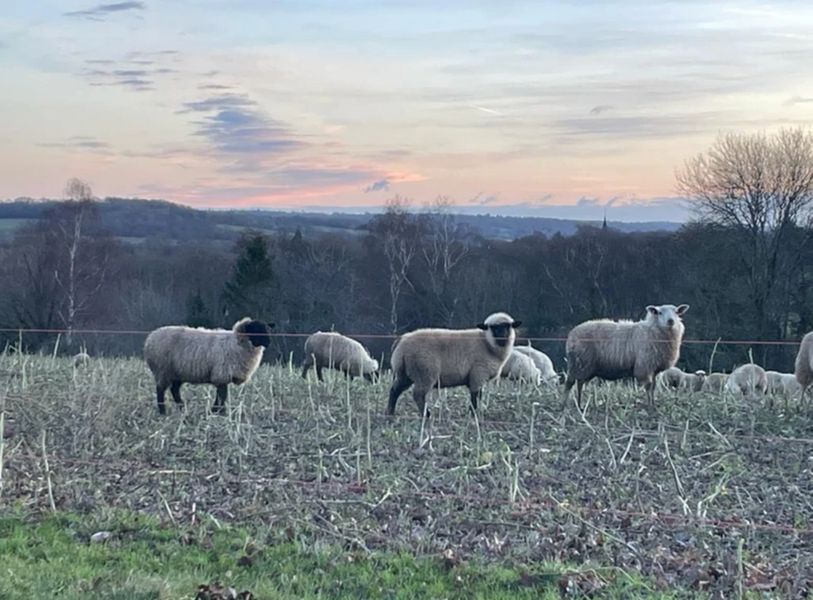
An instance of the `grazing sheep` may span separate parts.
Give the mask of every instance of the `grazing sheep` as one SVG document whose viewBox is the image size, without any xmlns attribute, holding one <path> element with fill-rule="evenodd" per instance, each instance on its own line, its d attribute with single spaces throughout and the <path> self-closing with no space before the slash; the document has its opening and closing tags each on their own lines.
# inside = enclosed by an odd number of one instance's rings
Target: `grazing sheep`
<svg viewBox="0 0 813 600">
<path fill-rule="evenodd" d="M 434 388 L 469 386 L 471 409 L 475 413 L 482 387 L 489 381 L 498 376 L 514 345 L 515 331 L 521 324 L 506 313 L 499 312 L 490 315 L 475 329 L 458 330 L 440 329 L 421 329 L 402 335 L 394 345 L 391 361 L 394 379 L 389 393 L 388 414 L 393 415 L 400 395 L 414 383 L 413 397 L 421 415 L 425 413 L 425 396 Z"/>
<path fill-rule="evenodd" d="M 74 368 L 78 368 L 87 366 L 90 361 L 90 355 L 83 351 L 76 354 L 73 358 L 73 364 Z"/>
<path fill-rule="evenodd" d="M 568 371 L 562 399 L 564 404 L 573 385 L 577 383 L 577 404 L 580 409 L 583 385 L 596 377 L 611 380 L 633 377 L 645 388 L 649 402 L 654 404 L 655 377 L 662 371 L 676 364 L 685 327 L 680 319 L 690 307 L 686 303 L 676 307 L 672 305 L 647 306 L 647 317 L 637 322 L 627 321 L 593 320 L 579 324 L 570 331 L 566 345 Z"/>
<path fill-rule="evenodd" d="M 681 384 L 681 389 L 693 392 L 699 392 L 702 390 L 706 376 L 705 370 L 698 370 L 693 373 L 684 373 L 684 375 Z"/>
<path fill-rule="evenodd" d="M 710 373 L 705 378 L 702 387 L 702 391 L 716 394 L 720 394 L 723 390 L 726 384 L 728 377 L 728 375 L 724 373 Z"/>
<path fill-rule="evenodd" d="M 677 390 L 682 384 L 685 373 L 677 367 L 670 367 L 659 374 L 658 379 L 664 388 Z"/>
<path fill-rule="evenodd" d="M 801 391 L 800 400 L 804 399 L 805 394 L 808 388 L 813 382 L 813 332 L 809 332 L 803 337 L 795 362 L 795 376 L 802 389 Z"/>
<path fill-rule="evenodd" d="M 735 369 L 728 378 L 725 387 L 725 391 L 730 393 L 739 394 L 751 398 L 756 397 L 757 391 L 761 394 L 765 394 L 768 388 L 768 381 L 766 373 L 764 369 L 758 365 L 752 363 L 743 365 Z"/>
<path fill-rule="evenodd" d="M 533 383 L 539 385 L 542 381 L 542 373 L 530 356 L 519 352 L 514 348 L 506 361 L 503 365 L 499 375 L 503 378 Z"/>
<path fill-rule="evenodd" d="M 168 326 L 157 329 L 149 334 L 144 344 L 144 357 L 155 379 L 158 410 L 162 416 L 166 412 L 164 398 L 166 389 L 170 387 L 173 398 L 179 406 L 183 405 L 179 387 L 184 383 L 208 383 L 216 386 L 217 396 L 211 411 L 215 413 L 224 413 L 229 383 L 239 385 L 249 380 L 260 363 L 264 349 L 270 344 L 270 330 L 275 324 L 244 318 L 234 324 L 232 330 L 196 328 L 181 326 Z"/>
<path fill-rule="evenodd" d="M 782 373 L 777 371 L 771 370 L 770 371 L 766 371 L 766 375 L 768 384 L 767 388 L 769 394 L 777 394 L 782 393 L 783 389 L 782 377 Z"/>
<path fill-rule="evenodd" d="M 781 373 L 781 391 L 786 397 L 794 398 L 798 396 L 801 397 L 802 387 L 797 380 L 794 373 Z"/>
<path fill-rule="evenodd" d="M 531 359 L 540 372 L 542 381 L 549 384 L 555 384 L 558 380 L 558 376 L 554 369 L 552 360 L 544 353 L 532 347 L 529 341 L 528 346 L 515 346 L 513 350 L 527 356 Z"/>
<path fill-rule="evenodd" d="M 305 358 L 303 362 L 302 377 L 306 379 L 307 373 L 311 366 L 315 366 L 318 380 L 323 381 L 322 368 L 332 368 L 343 372 L 352 379 L 356 376 L 362 376 L 369 381 L 373 382 L 373 376 L 377 374 L 379 367 L 378 361 L 372 358 L 362 344 L 355 340 L 334 332 L 325 332 L 317 331 L 305 340 Z"/>
</svg>

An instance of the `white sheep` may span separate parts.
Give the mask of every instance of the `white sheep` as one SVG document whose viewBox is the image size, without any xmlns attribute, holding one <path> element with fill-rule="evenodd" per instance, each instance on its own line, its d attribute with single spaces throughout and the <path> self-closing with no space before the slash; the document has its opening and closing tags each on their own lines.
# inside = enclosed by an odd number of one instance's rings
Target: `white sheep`
<svg viewBox="0 0 813 600">
<path fill-rule="evenodd" d="M 663 388 L 674 390 L 678 390 L 682 383 L 685 374 L 679 367 L 670 367 L 659 374 L 657 379 Z"/>
<path fill-rule="evenodd" d="M 474 329 L 459 330 L 441 329 L 420 329 L 403 335 L 395 342 L 391 359 L 393 375 L 393 382 L 389 393 L 388 414 L 393 415 L 400 395 L 414 384 L 413 396 L 420 413 L 430 414 L 425 409 L 425 396 L 434 388 L 466 386 L 470 389 L 471 411 L 476 411 L 482 387 L 497 376 L 512 350 L 515 339 L 515 330 L 521 323 L 505 313 L 493 313 Z"/>
<path fill-rule="evenodd" d="M 800 397 L 801 399 L 802 387 L 798 381 L 794 373 L 781 373 L 781 382 L 782 386 L 781 391 L 786 397 L 793 398 Z"/>
<path fill-rule="evenodd" d="M 303 362 L 302 377 L 306 379 L 307 373 L 311 366 L 315 366 L 318 380 L 323 382 L 322 368 L 331 368 L 341 371 L 351 378 L 358 376 L 362 376 L 369 381 L 373 381 L 373 376 L 377 374 L 379 367 L 378 361 L 372 358 L 362 344 L 355 340 L 334 332 L 325 332 L 317 331 L 305 340 L 305 358 Z"/>
<path fill-rule="evenodd" d="M 82 351 L 76 354 L 73 358 L 73 364 L 74 368 L 79 368 L 87 366 L 90 362 L 91 358 L 87 352 Z"/>
<path fill-rule="evenodd" d="M 502 367 L 500 373 L 501 377 L 513 380 L 532 383 L 538 386 L 542 381 L 542 373 L 529 355 L 518 352 L 515 347 Z"/>
<path fill-rule="evenodd" d="M 758 394 L 766 394 L 768 387 L 768 381 L 766 373 L 764 369 L 758 365 L 751 363 L 742 365 L 734 370 L 728 378 L 724 388 L 726 392 L 744 396 L 751 398 L 755 398 Z"/>
<path fill-rule="evenodd" d="M 805 394 L 808 388 L 813 382 L 813 332 L 809 332 L 803 337 L 795 362 L 795 377 L 801 388 L 800 400 L 804 399 Z"/>
<path fill-rule="evenodd" d="M 554 369 L 553 362 L 545 353 L 533 348 L 529 342 L 527 346 L 515 346 L 514 351 L 524 354 L 532 360 L 541 373 L 542 382 L 549 384 L 555 384 L 558 380 L 558 376 Z"/>
<path fill-rule="evenodd" d="M 699 392 L 702 390 L 706 376 L 705 370 L 697 370 L 693 373 L 684 373 L 681 383 L 681 389 L 683 389 L 692 392 Z"/>
<path fill-rule="evenodd" d="M 702 387 L 702 391 L 715 394 L 719 394 L 723 391 L 728 378 L 728 374 L 716 372 L 706 375 Z"/>
<path fill-rule="evenodd" d="M 662 371 L 675 365 L 678 359 L 684 328 L 681 318 L 689 308 L 685 303 L 676 307 L 672 305 L 648 306 L 645 319 L 636 322 L 628 321 L 594 320 L 582 323 L 571 330 L 567 339 L 566 348 L 568 371 L 563 394 L 563 406 L 573 385 L 577 383 L 577 404 L 581 409 L 582 389 L 584 384 L 596 377 L 611 380 L 633 377 L 645 388 L 650 403 L 654 403 L 655 377 Z"/>
<path fill-rule="evenodd" d="M 228 396 L 228 383 L 239 385 L 249 380 L 260 363 L 264 349 L 270 344 L 270 330 L 275 324 L 245 318 L 234 324 L 232 330 L 196 328 L 181 326 L 168 326 L 157 329 L 149 334 L 144 345 L 144 357 L 155 379 L 158 410 L 161 415 L 166 413 L 164 400 L 166 389 L 170 387 L 173 398 L 179 406 L 183 405 L 179 387 L 184 383 L 216 385 L 217 397 L 211 411 L 223 414 Z"/>
<path fill-rule="evenodd" d="M 782 373 L 774 370 L 767 370 L 766 373 L 768 388 L 768 393 L 773 394 L 778 394 L 783 392 Z"/>
</svg>

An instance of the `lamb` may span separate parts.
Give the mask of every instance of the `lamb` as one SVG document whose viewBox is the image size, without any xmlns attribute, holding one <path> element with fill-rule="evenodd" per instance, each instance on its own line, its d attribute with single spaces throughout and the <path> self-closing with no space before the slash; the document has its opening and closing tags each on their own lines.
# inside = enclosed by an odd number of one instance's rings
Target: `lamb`
<svg viewBox="0 0 813 600">
<path fill-rule="evenodd" d="M 722 373 L 711 373 L 705 377 L 702 387 L 702 391 L 716 394 L 720 394 L 723 390 L 729 375 Z"/>
<path fill-rule="evenodd" d="M 517 328 L 522 324 L 505 313 L 499 312 L 489 315 L 477 328 L 461 330 L 437 329 L 421 329 L 402 335 L 394 345 L 391 359 L 393 382 L 389 393 L 388 414 L 394 415 L 397 401 L 400 395 L 414 384 L 413 397 L 420 413 L 430 416 L 425 407 L 425 396 L 434 388 L 469 386 L 472 413 L 476 412 L 479 396 L 484 385 L 497 376 L 513 349 Z"/>
<path fill-rule="evenodd" d="M 781 391 L 786 397 L 794 398 L 798 396 L 801 397 L 802 387 L 799 383 L 794 373 L 781 373 Z"/>
<path fill-rule="evenodd" d="M 83 351 L 76 354 L 73 358 L 73 364 L 74 368 L 79 368 L 84 367 L 88 365 L 90 361 L 90 355 L 86 352 Z"/>
<path fill-rule="evenodd" d="M 681 384 L 681 388 L 692 392 L 699 392 L 702 390 L 706 376 L 705 370 L 698 370 L 693 373 L 684 373 Z"/>
<path fill-rule="evenodd" d="M 356 376 L 362 376 L 369 381 L 373 382 L 373 376 L 378 374 L 379 366 L 378 361 L 372 358 L 362 344 L 357 341 L 335 332 L 325 332 L 317 331 L 305 340 L 305 358 L 303 362 L 302 377 L 306 378 L 310 366 L 315 366 L 318 380 L 323 381 L 322 368 L 332 368 L 343 372 L 352 379 Z"/>
<path fill-rule="evenodd" d="M 551 359 L 544 353 L 532 347 L 530 343 L 526 346 L 515 346 L 513 350 L 531 358 L 533 362 L 539 370 L 541 375 L 542 381 L 546 383 L 552 384 L 558 381 L 558 376 L 555 371 Z"/>
<path fill-rule="evenodd" d="M 749 397 L 755 397 L 757 393 L 766 394 L 768 387 L 768 381 L 766 373 L 764 369 L 758 365 L 751 363 L 740 366 L 734 370 L 728 378 L 725 387 L 726 392 L 738 394 Z"/>
<path fill-rule="evenodd" d="M 573 385 L 577 383 L 577 405 L 581 410 L 582 387 L 594 377 L 611 380 L 633 377 L 644 387 L 650 403 L 654 404 L 655 377 L 662 371 L 675 365 L 678 359 L 684 328 L 681 318 L 690 307 L 685 304 L 677 305 L 646 306 L 647 316 L 638 322 L 627 321 L 593 320 L 579 324 L 570 331 L 566 344 L 568 371 L 563 394 L 563 406 Z"/>
<path fill-rule="evenodd" d="M 813 382 L 813 331 L 808 333 L 803 337 L 795 362 L 795 376 L 802 389 L 801 390 L 800 400 L 803 399 L 808 388 Z"/>
<path fill-rule="evenodd" d="M 685 373 L 677 367 L 671 367 L 661 372 L 658 379 L 662 385 L 668 389 L 672 389 L 676 390 L 681 386 Z"/>
<path fill-rule="evenodd" d="M 780 394 L 783 390 L 782 373 L 777 371 L 771 370 L 770 371 L 766 371 L 766 373 L 768 384 L 768 392 L 771 394 Z"/>
<path fill-rule="evenodd" d="M 500 377 L 532 383 L 539 385 L 542 381 L 542 373 L 530 356 L 519 352 L 514 348 L 500 371 Z"/>
<path fill-rule="evenodd" d="M 239 385 L 249 380 L 259 365 L 265 348 L 270 344 L 270 330 L 275 324 L 245 318 L 236 322 L 231 330 L 196 328 L 181 326 L 168 326 L 157 329 L 148 335 L 144 345 L 144 357 L 155 379 L 157 403 L 159 414 L 165 414 L 165 391 L 170 386 L 173 399 L 180 406 L 184 406 L 179 390 L 183 383 L 203 384 L 208 383 L 216 386 L 217 396 L 211 412 L 223 415 L 228 394 L 228 383 Z"/>
</svg>

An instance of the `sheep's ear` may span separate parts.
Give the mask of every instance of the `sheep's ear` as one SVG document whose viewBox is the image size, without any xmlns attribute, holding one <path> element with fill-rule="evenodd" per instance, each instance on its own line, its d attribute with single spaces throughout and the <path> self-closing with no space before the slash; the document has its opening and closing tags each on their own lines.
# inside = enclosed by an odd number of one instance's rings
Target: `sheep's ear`
<svg viewBox="0 0 813 600">
<path fill-rule="evenodd" d="M 522 324 L 522 321 L 515 321 L 511 324 L 514 329 L 518 329 Z"/>
<path fill-rule="evenodd" d="M 477 329 L 478 328 L 484 331 L 488 330 L 488 326 L 483 323 L 481 323 L 477 325 Z"/>
<path fill-rule="evenodd" d="M 275 323 L 271 322 L 270 321 L 267 325 L 268 329 L 273 329 L 275 327 Z"/>
<path fill-rule="evenodd" d="M 681 316 L 689 310 L 690 306 L 687 304 L 682 304 L 677 307 L 676 311 L 679 316 Z"/>
<path fill-rule="evenodd" d="M 652 305 L 648 305 L 646 308 L 647 311 L 653 315 L 656 316 L 660 314 L 659 308 L 656 306 Z"/>
</svg>

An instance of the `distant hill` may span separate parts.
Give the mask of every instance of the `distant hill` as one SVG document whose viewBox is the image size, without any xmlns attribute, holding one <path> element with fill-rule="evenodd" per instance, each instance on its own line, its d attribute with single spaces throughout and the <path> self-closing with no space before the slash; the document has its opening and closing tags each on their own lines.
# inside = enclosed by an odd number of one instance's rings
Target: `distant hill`
<svg viewBox="0 0 813 600">
<path fill-rule="evenodd" d="M 293 232 L 299 229 L 305 235 L 332 234 L 346 236 L 363 235 L 365 226 L 376 213 L 303 212 L 264 210 L 202 210 L 158 200 L 108 198 L 99 202 L 100 227 L 123 240 L 136 243 L 152 238 L 174 239 L 184 241 L 232 242 L 246 229 L 273 232 Z M 600 223 L 555 218 L 460 214 L 454 217 L 485 238 L 509 240 L 533 234 L 556 235 L 572 235 L 582 225 L 600 225 Z M 19 227 L 37 218 L 57 201 L 19 199 L 0 203 L 0 241 L 10 239 Z M 671 222 L 609 222 L 608 226 L 623 232 L 676 231 L 682 224 Z"/>
</svg>

